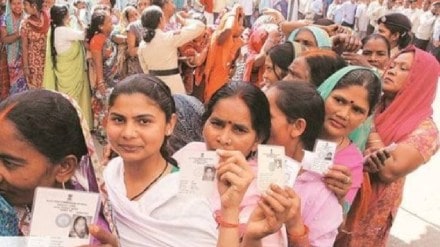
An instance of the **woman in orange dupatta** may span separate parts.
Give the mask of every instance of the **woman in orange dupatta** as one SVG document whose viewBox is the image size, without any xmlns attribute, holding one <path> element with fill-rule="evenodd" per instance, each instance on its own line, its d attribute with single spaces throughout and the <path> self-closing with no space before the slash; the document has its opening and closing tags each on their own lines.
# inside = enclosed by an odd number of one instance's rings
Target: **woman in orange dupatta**
<svg viewBox="0 0 440 247">
<path fill-rule="evenodd" d="M 237 53 L 244 43 L 240 36 L 243 31 L 244 12 L 240 5 L 235 5 L 232 10 L 224 15 L 221 20 L 220 24 L 217 28 L 212 37 L 205 68 L 205 82 L 206 84 L 204 96 L 204 101 L 208 101 L 213 94 L 229 80 L 231 70 L 237 56 Z"/>
<path fill-rule="evenodd" d="M 439 132 L 432 118 L 433 111 L 432 104 L 435 98 L 440 70 L 438 62 L 433 56 L 412 46 L 398 53 L 384 74 L 383 81 L 383 96 L 374 117 L 374 127 L 369 137 L 366 153 L 370 154 L 364 164 L 364 182 L 349 213 L 346 224 L 337 241 L 335 246 L 374 246 L 378 247 L 386 245 L 390 229 L 402 199 L 405 176 L 429 160 L 431 156 L 435 154 L 439 147 Z M 398 144 L 392 149 L 384 148 L 394 143 Z"/>
</svg>

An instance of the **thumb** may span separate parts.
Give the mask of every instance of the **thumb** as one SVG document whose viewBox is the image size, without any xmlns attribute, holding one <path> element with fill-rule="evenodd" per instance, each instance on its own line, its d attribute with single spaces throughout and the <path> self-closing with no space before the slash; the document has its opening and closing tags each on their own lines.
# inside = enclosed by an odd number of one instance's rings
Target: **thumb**
<svg viewBox="0 0 440 247">
<path fill-rule="evenodd" d="M 103 229 L 100 227 L 96 225 L 89 225 L 89 230 L 90 234 L 103 244 L 109 245 L 113 247 L 117 247 L 119 246 L 117 237 L 108 231 Z"/>
</svg>

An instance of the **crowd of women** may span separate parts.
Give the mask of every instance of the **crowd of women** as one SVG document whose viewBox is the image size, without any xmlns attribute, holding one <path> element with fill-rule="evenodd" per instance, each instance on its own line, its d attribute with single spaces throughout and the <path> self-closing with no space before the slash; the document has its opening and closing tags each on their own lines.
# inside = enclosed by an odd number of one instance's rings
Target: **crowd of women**
<svg viewBox="0 0 440 247">
<path fill-rule="evenodd" d="M 81 14 L 87 7 L 76 1 L 73 13 L 68 6 L 43 4 L 42 0 L 6 0 L 6 11 L 1 22 L 1 42 L 7 47 L 2 66 L 0 118 L 0 236 L 28 236 L 34 190 L 39 186 L 98 192 L 102 198 L 101 214 L 96 224 L 88 226 L 94 245 L 107 246 L 385 246 L 397 210 L 401 201 L 406 176 L 429 160 L 440 146 L 438 129 L 432 119 L 434 101 L 440 69 L 437 61 L 432 55 L 411 45 L 411 22 L 403 14 L 389 14 L 378 19 L 378 32 L 359 40 L 351 30 L 322 19 L 314 21 L 286 21 L 280 12 L 268 8 L 244 34 L 245 15 L 241 6 L 237 5 L 221 14 L 215 28 L 205 26 L 202 15 L 196 11 L 175 13 L 173 2 L 169 0 L 139 0 L 136 6 L 125 7 L 119 15 L 113 8 L 114 3 L 102 1 L 90 10 L 90 23 L 86 29 L 87 14 Z M 259 192 L 256 179 L 259 163 L 256 153 L 259 143 L 284 146 L 286 156 L 301 164 L 307 151 L 313 151 L 317 138 L 333 142 L 337 145 L 333 164 L 324 175 L 301 169 L 295 182 L 284 187 L 272 184 L 265 193 Z M 180 168 L 187 153 L 214 150 L 219 157 L 215 180 L 217 193 L 211 197 L 183 197 L 179 195 Z M 107 147 L 101 158 L 95 148 L 96 140 Z"/>
</svg>

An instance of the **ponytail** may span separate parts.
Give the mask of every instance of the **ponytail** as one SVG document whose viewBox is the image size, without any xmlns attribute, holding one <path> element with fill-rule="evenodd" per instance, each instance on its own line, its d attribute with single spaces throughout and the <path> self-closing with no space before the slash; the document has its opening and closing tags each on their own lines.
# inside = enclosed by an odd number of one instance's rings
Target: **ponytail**
<svg viewBox="0 0 440 247">
<path fill-rule="evenodd" d="M 145 32 L 143 38 L 145 42 L 149 43 L 153 39 L 155 35 L 155 31 L 159 26 L 161 19 L 163 16 L 162 10 L 159 7 L 155 6 L 148 6 L 143 12 L 141 18 L 141 22 L 143 27 L 145 28 Z"/>
<path fill-rule="evenodd" d="M 148 43 L 154 38 L 155 34 L 155 30 L 151 29 L 147 29 L 144 33 L 143 37 L 144 41 Z"/>
</svg>

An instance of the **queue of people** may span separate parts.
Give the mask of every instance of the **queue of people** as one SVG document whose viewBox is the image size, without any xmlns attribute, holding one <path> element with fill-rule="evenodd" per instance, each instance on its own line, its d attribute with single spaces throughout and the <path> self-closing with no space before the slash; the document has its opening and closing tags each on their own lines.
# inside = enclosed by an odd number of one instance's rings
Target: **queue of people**
<svg viewBox="0 0 440 247">
<path fill-rule="evenodd" d="M 359 34 L 361 14 L 339 16 L 338 10 L 351 11 L 355 1 L 335 2 L 328 6 L 312 0 L 313 19 L 299 11 L 305 6 L 279 1 L 261 1 L 259 5 L 281 9 L 265 8 L 258 17 L 238 3 L 230 6 L 224 1 L 195 1 L 205 8 L 205 17 L 197 8 L 175 12 L 176 7 L 172 0 L 139 0 L 118 11 L 116 2 L 102 0 L 79 7 L 82 2 L 67 6 L 35 0 L 7 0 L 0 24 L 1 43 L 0 122 L 0 236 L 28 236 L 35 190 L 39 186 L 100 193 L 101 199 L 98 222 L 84 227 L 92 237 L 92 246 L 385 246 L 402 197 L 406 176 L 428 161 L 440 147 L 439 131 L 432 119 L 434 101 L 440 73 L 439 63 L 433 55 L 419 48 L 423 40 L 412 32 L 415 21 L 397 11 L 383 13 L 373 22 L 376 33 L 368 34 L 366 19 Z M 259 190 L 256 177 L 259 169 L 258 147 L 261 143 L 284 147 L 286 156 L 301 167 L 295 182 L 284 187 L 272 183 L 264 193 Z M 218 164 L 210 170 L 209 180 L 215 180 L 215 193 L 209 197 L 183 197 L 178 194 L 186 154 L 214 150 L 219 158 Z M 307 153 L 312 152 L 318 138 L 333 143 L 336 148 L 332 165 L 323 175 L 304 169 Z M 440 1 L 427 6 L 430 12 L 420 20 L 419 29 L 439 13 Z M 374 7 L 360 1 L 364 12 Z M 96 145 L 105 147 L 104 152 L 97 152 Z M 208 25 L 209 18 L 214 19 L 215 25 Z"/>
</svg>

